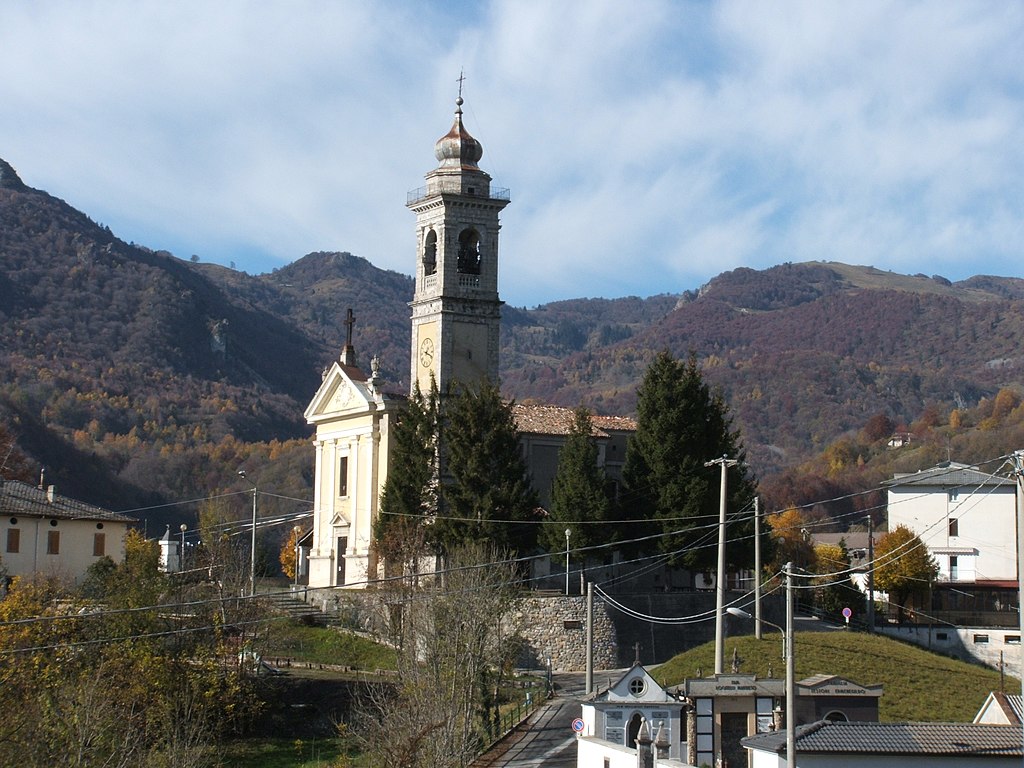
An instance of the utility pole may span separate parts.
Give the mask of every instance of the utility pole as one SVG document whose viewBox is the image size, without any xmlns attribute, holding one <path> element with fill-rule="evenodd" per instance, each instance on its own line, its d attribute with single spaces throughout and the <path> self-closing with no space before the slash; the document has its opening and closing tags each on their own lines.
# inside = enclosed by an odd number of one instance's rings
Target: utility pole
<svg viewBox="0 0 1024 768">
<path fill-rule="evenodd" d="M 754 503 L 755 558 L 755 573 L 754 588 L 755 610 L 755 636 L 758 640 L 762 639 L 761 586 L 760 582 L 762 571 L 759 496 L 754 496 Z"/>
<path fill-rule="evenodd" d="M 867 612 L 868 632 L 874 634 L 875 626 L 874 576 L 873 520 L 869 514 L 867 517 L 868 529 L 868 569 L 867 576 L 868 598 Z"/>
<path fill-rule="evenodd" d="M 566 562 L 565 585 L 565 596 L 569 595 L 570 564 L 570 543 L 571 529 L 566 528 L 564 533 L 566 542 Z"/>
<path fill-rule="evenodd" d="M 1019 625 L 1021 629 L 1021 635 L 1024 636 L 1024 594 L 1024 450 L 1018 450 L 1013 453 L 1014 473 L 1016 477 L 1017 547 L 1018 589 L 1018 603 Z M 1024 694 L 1024 645 L 1022 645 L 1021 667 L 1022 685 L 1022 694 Z"/>
<path fill-rule="evenodd" d="M 795 653 L 794 612 L 792 585 L 792 575 L 793 563 L 785 564 L 786 588 L 786 620 L 785 627 L 786 649 L 786 679 L 785 683 L 786 695 L 786 716 L 785 714 L 787 768 L 796 768 L 795 743 Z"/>
<path fill-rule="evenodd" d="M 721 468 L 719 529 L 718 558 L 716 585 L 716 634 L 715 657 L 715 674 L 722 674 L 724 665 L 725 562 L 726 524 L 727 490 L 727 469 L 738 464 L 738 460 L 730 459 L 724 455 L 719 459 L 705 462 L 704 466 L 708 467 L 718 464 Z"/>
<path fill-rule="evenodd" d="M 593 583 L 588 581 L 586 591 L 586 661 L 585 692 L 588 696 L 593 690 L 593 675 L 594 671 L 593 664 Z"/>
<path fill-rule="evenodd" d="M 251 598 L 255 595 L 256 541 L 257 515 L 257 497 L 258 491 L 256 483 L 247 477 L 245 469 L 237 471 L 238 476 L 250 483 L 252 487 L 253 498 L 252 503 L 251 547 L 250 555 L 249 594 Z"/>
</svg>

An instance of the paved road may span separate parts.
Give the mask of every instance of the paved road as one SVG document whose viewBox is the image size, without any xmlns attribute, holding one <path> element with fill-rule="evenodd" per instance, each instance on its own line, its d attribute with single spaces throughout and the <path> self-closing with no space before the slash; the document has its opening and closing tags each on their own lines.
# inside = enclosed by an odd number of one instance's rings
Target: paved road
<svg viewBox="0 0 1024 768">
<path fill-rule="evenodd" d="M 556 695 L 532 715 L 529 720 L 497 746 L 474 763 L 474 768 L 532 768 L 543 765 L 547 768 L 575 768 L 577 760 L 576 738 L 571 727 L 572 720 L 580 716 L 579 698 L 583 695 L 585 680 L 584 673 L 566 673 L 554 675 Z"/>
</svg>

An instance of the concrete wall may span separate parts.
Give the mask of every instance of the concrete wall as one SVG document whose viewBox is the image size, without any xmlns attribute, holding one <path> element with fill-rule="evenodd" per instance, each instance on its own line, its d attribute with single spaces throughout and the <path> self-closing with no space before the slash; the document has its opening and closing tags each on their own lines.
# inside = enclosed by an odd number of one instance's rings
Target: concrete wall
<svg viewBox="0 0 1024 768">
<path fill-rule="evenodd" d="M 967 627 L 914 625 L 885 625 L 879 628 L 882 633 L 894 638 L 910 642 L 933 651 L 950 655 L 965 660 L 983 664 L 995 669 L 999 668 L 1001 652 L 1005 672 L 1014 677 L 1021 679 L 1021 632 L 1016 628 L 982 627 Z"/>
</svg>

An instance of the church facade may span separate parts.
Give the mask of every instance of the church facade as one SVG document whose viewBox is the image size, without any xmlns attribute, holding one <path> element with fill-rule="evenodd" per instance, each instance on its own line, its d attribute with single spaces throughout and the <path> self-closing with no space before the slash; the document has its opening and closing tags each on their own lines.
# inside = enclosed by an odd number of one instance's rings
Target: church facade
<svg viewBox="0 0 1024 768">
<path fill-rule="evenodd" d="M 501 305 L 498 290 L 499 215 L 510 200 L 508 189 L 491 187 L 491 177 L 479 167 L 483 146 L 463 127 L 462 98 L 458 97 L 452 128 L 434 144 L 438 166 L 425 175 L 426 185 L 408 194 L 407 206 L 416 216 L 416 270 L 411 312 L 410 385 L 426 393 L 434 380 L 442 391 L 453 382 L 497 381 Z M 340 358 L 325 371 L 322 383 L 305 412 L 306 421 L 315 428 L 314 518 L 308 553 L 308 586 L 316 588 L 365 586 L 379 574 L 373 543 L 373 529 L 389 467 L 391 430 L 406 398 L 385 392 L 379 383 L 374 360 L 369 376 L 356 364 L 350 315 L 347 345 Z M 523 436 L 523 451 L 542 500 L 548 500 L 559 448 L 571 423 L 571 411 L 547 406 L 517 406 L 516 418 Z M 617 481 L 631 420 L 595 420 L 595 436 L 601 447 L 601 461 Z"/>
</svg>

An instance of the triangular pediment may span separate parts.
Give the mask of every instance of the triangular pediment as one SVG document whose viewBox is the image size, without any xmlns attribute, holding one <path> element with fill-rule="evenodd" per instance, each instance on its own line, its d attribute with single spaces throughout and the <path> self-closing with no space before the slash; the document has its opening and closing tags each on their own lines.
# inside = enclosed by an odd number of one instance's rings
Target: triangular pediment
<svg viewBox="0 0 1024 768">
<path fill-rule="evenodd" d="M 647 671 L 641 664 L 635 664 L 616 682 L 606 691 L 596 697 L 595 701 L 636 704 L 649 703 L 667 703 L 676 701 Z"/>
<path fill-rule="evenodd" d="M 365 375 L 356 369 L 349 368 L 335 362 L 330 368 L 304 414 L 308 423 L 316 424 L 336 418 L 362 414 L 373 408 L 374 401 L 368 387 Z"/>
</svg>

